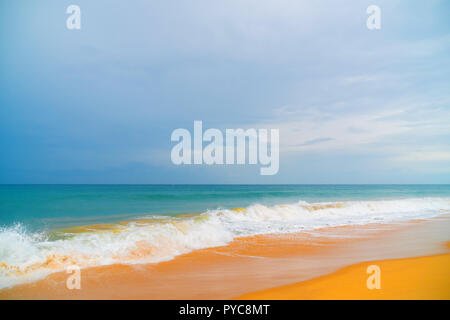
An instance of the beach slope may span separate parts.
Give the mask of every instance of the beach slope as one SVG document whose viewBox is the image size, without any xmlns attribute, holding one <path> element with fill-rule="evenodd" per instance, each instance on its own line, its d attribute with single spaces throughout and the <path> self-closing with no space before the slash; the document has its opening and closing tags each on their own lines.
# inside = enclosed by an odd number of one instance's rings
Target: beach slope
<svg viewBox="0 0 450 320">
<path fill-rule="evenodd" d="M 252 293 L 241 296 L 237 299 L 343 299 L 446 299 L 450 299 L 450 254 L 438 255 L 401 259 L 375 261 L 358 264 L 343 268 L 337 272 L 311 280 Z M 367 274 L 367 268 L 372 265 L 378 266 L 380 270 L 380 289 L 368 289 L 367 280 L 373 273 Z"/>
</svg>

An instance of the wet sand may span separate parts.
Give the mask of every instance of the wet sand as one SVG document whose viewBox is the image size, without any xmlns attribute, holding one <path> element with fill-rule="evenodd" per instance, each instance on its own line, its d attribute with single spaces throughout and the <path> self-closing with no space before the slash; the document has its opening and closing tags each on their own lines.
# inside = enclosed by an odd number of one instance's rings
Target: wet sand
<svg viewBox="0 0 450 320">
<path fill-rule="evenodd" d="M 286 293 L 286 298 L 302 298 L 297 296 L 298 290 L 284 291 L 277 287 L 289 285 L 303 285 L 309 280 L 329 275 L 341 269 L 337 274 L 332 274 L 328 281 L 336 285 L 346 283 L 352 292 L 352 286 L 359 285 L 362 278 L 364 287 L 368 276 L 365 271 L 363 261 L 398 259 L 443 254 L 448 253 L 449 249 L 445 244 L 449 239 L 450 220 L 447 216 L 426 221 L 412 221 L 387 225 L 375 224 L 359 226 L 329 228 L 295 234 L 255 236 L 237 239 L 227 246 L 198 250 L 158 264 L 128 265 L 116 265 L 81 269 L 81 290 L 69 290 L 66 286 L 66 279 L 71 275 L 61 272 L 52 274 L 40 281 L 0 290 L 0 299 L 229 299 L 239 297 L 249 298 L 248 293 L 263 291 L 253 298 L 277 298 Z M 423 263 L 417 260 L 412 264 L 397 265 L 397 261 L 382 261 L 383 267 L 401 270 L 408 265 L 421 265 L 421 274 L 434 272 L 437 265 L 448 266 L 448 255 L 442 255 L 438 262 Z M 420 288 L 415 281 L 409 283 L 410 295 L 398 296 L 398 298 L 414 297 L 413 292 L 419 292 Z M 343 267 L 359 264 L 351 267 L 351 276 L 342 278 Z M 396 278 L 399 273 L 397 271 L 383 275 L 385 281 Z M 332 285 L 329 293 L 338 294 Z M 444 280 L 448 281 L 448 274 L 444 274 Z M 335 298 L 350 297 L 344 294 Z M 271 296 L 274 291 L 278 296 Z"/>
</svg>

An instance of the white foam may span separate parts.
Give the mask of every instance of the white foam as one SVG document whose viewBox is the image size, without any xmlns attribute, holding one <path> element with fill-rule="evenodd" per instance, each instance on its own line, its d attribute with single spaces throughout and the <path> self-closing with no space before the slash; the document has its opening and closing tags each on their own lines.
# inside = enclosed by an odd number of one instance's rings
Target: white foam
<svg viewBox="0 0 450 320">
<path fill-rule="evenodd" d="M 223 209 L 211 210 L 193 217 L 162 218 L 149 217 L 152 219 L 133 222 L 114 230 L 101 230 L 94 232 L 76 233 L 58 240 L 49 240 L 43 233 L 28 233 L 19 225 L 0 229 L 0 288 L 38 279 L 52 272 L 64 270 L 66 266 L 76 264 L 81 267 L 104 265 L 119 263 L 155 263 L 172 259 L 176 256 L 193 250 L 227 244 L 236 237 L 272 233 L 290 233 L 324 227 L 376 223 L 388 223 L 394 221 L 433 217 L 450 212 L 450 198 L 423 198 L 419 199 L 309 203 L 302 201 L 293 204 L 266 206 L 258 204 L 247 207 L 244 212 Z"/>
</svg>

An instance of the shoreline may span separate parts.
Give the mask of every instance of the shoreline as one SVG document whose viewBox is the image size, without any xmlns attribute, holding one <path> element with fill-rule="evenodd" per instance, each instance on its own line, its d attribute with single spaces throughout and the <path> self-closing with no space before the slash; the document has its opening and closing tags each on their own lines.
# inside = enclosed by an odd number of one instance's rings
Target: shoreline
<svg viewBox="0 0 450 320">
<path fill-rule="evenodd" d="M 230 299 L 278 287 L 295 284 L 331 274 L 342 268 L 366 261 L 404 258 L 446 253 L 448 250 L 443 243 L 449 240 L 447 236 L 450 225 L 449 216 L 428 220 L 415 220 L 392 224 L 374 224 L 327 228 L 294 234 L 279 234 L 239 238 L 226 246 L 198 250 L 179 256 L 172 260 L 155 264 L 131 265 L 113 265 L 82 269 L 81 290 L 68 290 L 65 285 L 66 279 L 70 276 L 64 272 L 54 273 L 41 280 L 0 290 L 0 299 Z"/>
</svg>

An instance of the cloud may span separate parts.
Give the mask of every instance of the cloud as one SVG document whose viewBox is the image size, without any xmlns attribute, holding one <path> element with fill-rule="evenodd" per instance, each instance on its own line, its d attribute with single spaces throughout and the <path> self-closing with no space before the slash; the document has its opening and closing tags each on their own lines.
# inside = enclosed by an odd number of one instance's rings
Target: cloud
<svg viewBox="0 0 450 320">
<path fill-rule="evenodd" d="M 450 163 L 450 151 L 422 151 L 420 152 L 409 152 L 401 155 L 392 159 L 393 161 L 400 162 L 443 162 Z M 450 169 L 450 164 L 448 166 Z"/>
<path fill-rule="evenodd" d="M 300 181 L 299 162 L 306 168 L 315 163 L 317 171 L 307 180 L 324 182 L 334 174 L 339 175 L 343 163 L 351 169 L 358 166 L 358 175 L 352 175 L 353 182 L 366 182 L 364 172 L 371 172 L 380 179 L 393 177 L 384 171 L 408 162 L 410 180 L 434 181 L 437 177 L 417 175 L 413 163 L 430 163 L 444 158 L 450 142 L 450 77 L 448 5 L 442 1 L 377 1 L 382 10 L 382 29 L 373 33 L 366 28 L 366 8 L 372 1 L 312 1 L 282 0 L 278 1 L 234 0 L 225 3 L 214 1 L 137 1 L 133 3 L 79 0 L 83 18 L 81 32 L 71 32 L 65 29 L 64 8 L 55 2 L 23 0 L 20 5 L 11 0 L 1 8 L 8 31 L 2 33 L 5 43 L 0 60 L 0 134 L 2 146 L 0 181 L 16 182 L 11 172 L 19 172 L 25 183 L 27 174 L 37 176 L 62 182 L 64 173 L 79 169 L 92 177 L 89 182 L 111 181 L 110 174 L 118 169 L 117 182 L 126 182 L 126 172 L 137 176 L 142 169 L 142 182 L 163 167 L 167 182 L 222 181 L 239 183 L 256 181 L 257 170 L 247 168 L 220 170 L 199 168 L 194 171 L 170 166 L 170 133 L 177 128 L 191 128 L 194 120 L 202 120 L 206 128 L 280 128 L 281 155 L 291 161 L 281 162 L 279 183 Z M 439 160 L 441 170 L 445 168 L 444 160 Z M 336 166 L 338 153 L 341 161 Z"/>
<path fill-rule="evenodd" d="M 319 143 L 335 140 L 332 138 L 319 138 L 317 139 L 310 140 L 298 145 L 299 146 L 304 146 L 313 145 Z"/>
</svg>

